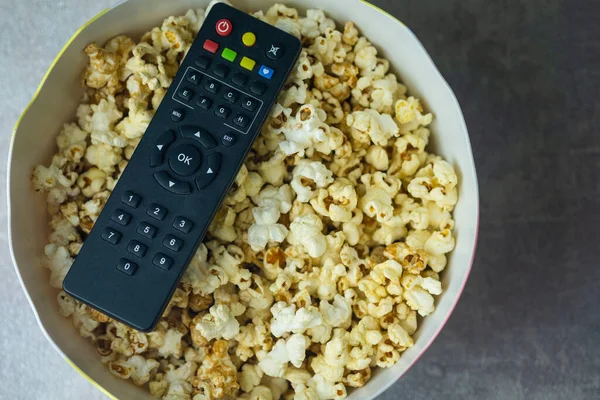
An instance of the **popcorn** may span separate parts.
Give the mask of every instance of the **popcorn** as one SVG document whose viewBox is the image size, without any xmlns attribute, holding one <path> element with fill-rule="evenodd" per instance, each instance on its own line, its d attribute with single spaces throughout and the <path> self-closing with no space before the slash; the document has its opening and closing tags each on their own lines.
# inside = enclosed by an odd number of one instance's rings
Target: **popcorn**
<svg viewBox="0 0 600 400">
<path fill-rule="evenodd" d="M 253 200 L 259 207 L 253 208 L 252 212 L 255 222 L 248 230 L 248 242 L 254 251 L 263 250 L 268 243 L 280 243 L 284 241 L 288 234 L 288 230 L 284 225 L 277 223 L 282 213 L 287 213 L 291 207 L 291 203 L 292 195 L 289 186 L 285 185 L 278 190 L 274 187 L 269 185 L 262 190 Z"/>
<path fill-rule="evenodd" d="M 322 222 L 315 214 L 308 214 L 295 218 L 293 222 L 290 225 L 290 233 L 287 239 L 290 244 L 295 245 L 301 245 L 308 253 L 312 257 L 319 257 L 325 252 L 327 243 L 325 237 L 321 232 L 323 228 Z"/>
<path fill-rule="evenodd" d="M 405 100 L 401 99 L 397 101 L 394 107 L 396 120 L 400 123 L 399 128 L 402 133 L 407 133 L 414 130 L 420 126 L 428 126 L 432 121 L 432 114 L 422 114 L 423 108 L 420 103 L 420 101 L 412 96 Z"/>
<path fill-rule="evenodd" d="M 340 28 L 320 10 L 307 10 L 306 15 L 278 3 L 253 15 L 297 36 L 303 44 L 300 57 L 222 205 L 186 271 L 154 332 L 144 334 L 117 322 L 60 292 L 57 299 L 60 314 L 71 318 L 77 332 L 91 340 L 102 361 L 114 375 L 147 387 L 152 395 L 167 400 L 235 398 L 256 400 L 293 399 L 345 399 L 347 387 L 364 387 L 375 367 L 391 367 L 414 341 L 420 315 L 424 317 L 435 310 L 435 297 L 442 292 L 440 275 L 454 246 L 452 211 L 458 199 L 458 177 L 451 164 L 428 152 L 432 117 L 389 69 L 390 64 L 350 21 Z M 208 12 L 217 1 L 212 0 L 206 9 L 189 10 L 182 16 L 170 16 L 135 42 L 126 36 L 116 36 L 101 47 L 92 43 L 84 50 L 91 60 L 81 77 L 87 92 L 73 122 L 64 125 L 58 135 L 56 153 L 48 165 L 35 167 L 31 177 L 32 188 L 46 193 L 50 232 L 44 258 L 52 286 L 59 287 L 132 156 Z"/>
<path fill-rule="evenodd" d="M 232 396 L 239 387 L 237 380 L 237 369 L 233 364 L 228 353 L 228 342 L 224 340 L 217 340 L 208 350 L 206 357 L 200 365 L 195 376 L 192 380 L 192 385 L 197 388 L 202 387 L 209 389 L 209 393 L 205 393 L 214 398 L 222 398 L 226 396 Z"/>
<path fill-rule="evenodd" d="M 225 305 L 216 305 L 210 308 L 210 314 L 205 315 L 202 319 L 196 326 L 199 331 L 207 340 L 216 339 L 231 339 L 239 333 L 239 323 L 235 318 L 237 313 L 233 313 L 229 306 Z"/>
<path fill-rule="evenodd" d="M 156 370 L 159 364 L 156 360 L 147 360 L 143 357 L 139 355 L 131 356 L 127 361 L 122 360 L 109 363 L 109 371 L 114 375 L 122 379 L 131 379 L 135 385 L 141 386 L 147 383 L 150 379 L 151 374 Z"/>
<path fill-rule="evenodd" d="M 323 320 L 321 315 L 316 307 L 308 306 L 310 307 L 296 309 L 294 304 L 287 306 L 285 302 L 277 302 L 271 309 L 271 313 L 273 317 L 271 324 L 271 333 L 276 337 L 281 337 L 285 332 L 303 333 L 308 329 L 313 328 L 321 324 Z"/>
<path fill-rule="evenodd" d="M 347 116 L 346 122 L 350 129 L 350 133 L 353 139 L 363 144 L 367 144 L 372 143 L 377 145 L 386 146 L 390 138 L 398 136 L 399 130 L 397 125 L 389 114 L 381 114 L 375 110 L 371 109 L 366 109 L 362 111 L 355 111 Z"/>
</svg>

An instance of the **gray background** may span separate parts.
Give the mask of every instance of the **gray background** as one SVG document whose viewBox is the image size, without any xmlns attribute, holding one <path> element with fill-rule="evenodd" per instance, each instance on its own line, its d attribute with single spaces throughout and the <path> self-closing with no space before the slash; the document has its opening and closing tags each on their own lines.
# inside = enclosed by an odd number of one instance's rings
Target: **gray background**
<svg viewBox="0 0 600 400">
<path fill-rule="evenodd" d="M 470 281 L 449 323 L 427 353 L 405 377 L 383 395 L 381 399 L 583 399 L 600 398 L 600 314 L 598 310 L 600 274 L 598 259 L 599 231 L 600 105 L 597 96 L 600 92 L 600 5 L 598 1 L 432 0 L 379 0 L 373 2 L 398 17 L 416 33 L 454 90 L 462 106 L 469 127 L 480 182 L 481 198 L 481 225 L 479 247 Z M 115 4 L 116 0 L 59 0 L 49 1 L 0 0 L 0 187 L 5 190 L 5 160 L 12 127 L 56 54 L 77 28 L 102 9 Z M 103 395 L 62 361 L 41 334 L 13 272 L 7 249 L 5 198 L 0 196 L 0 267 L 0 399 L 103 399 Z"/>
</svg>

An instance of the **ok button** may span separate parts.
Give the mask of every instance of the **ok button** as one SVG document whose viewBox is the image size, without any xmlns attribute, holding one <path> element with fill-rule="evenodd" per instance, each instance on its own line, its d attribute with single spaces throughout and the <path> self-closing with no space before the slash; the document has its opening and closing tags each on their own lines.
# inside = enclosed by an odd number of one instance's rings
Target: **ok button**
<svg viewBox="0 0 600 400">
<path fill-rule="evenodd" d="M 201 164 L 201 154 L 193 145 L 180 145 L 171 149 L 168 156 L 169 164 L 172 170 L 179 175 L 186 176 L 193 174 L 198 169 Z"/>
</svg>

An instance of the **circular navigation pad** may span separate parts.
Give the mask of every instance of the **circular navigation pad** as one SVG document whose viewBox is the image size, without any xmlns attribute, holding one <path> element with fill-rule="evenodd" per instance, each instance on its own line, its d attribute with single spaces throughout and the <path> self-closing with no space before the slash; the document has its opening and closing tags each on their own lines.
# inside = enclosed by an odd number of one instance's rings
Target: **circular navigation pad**
<svg viewBox="0 0 600 400">
<path fill-rule="evenodd" d="M 172 170 L 179 175 L 188 176 L 197 171 L 201 164 L 201 154 L 194 146 L 187 144 L 182 144 L 171 149 L 168 153 L 168 158 L 169 164 Z"/>
</svg>

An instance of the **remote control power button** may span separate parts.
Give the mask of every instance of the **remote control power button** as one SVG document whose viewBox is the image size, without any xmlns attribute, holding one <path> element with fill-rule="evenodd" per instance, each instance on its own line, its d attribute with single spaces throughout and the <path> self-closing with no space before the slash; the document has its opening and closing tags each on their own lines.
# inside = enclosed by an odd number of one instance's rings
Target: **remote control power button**
<svg viewBox="0 0 600 400">
<path fill-rule="evenodd" d="M 216 25 L 216 29 L 217 33 L 221 36 L 227 36 L 231 33 L 232 29 L 232 25 L 230 21 L 226 19 L 222 19 L 218 21 Z"/>
<path fill-rule="evenodd" d="M 161 172 L 154 174 L 156 181 L 165 189 L 175 194 L 186 195 L 191 193 L 191 189 L 190 185 L 186 182 L 179 181 L 170 176 L 167 172 L 161 171 Z"/>
<path fill-rule="evenodd" d="M 198 169 L 201 164 L 201 154 L 196 148 L 191 145 L 182 144 L 170 150 L 168 156 L 169 164 L 172 170 L 179 175 L 186 176 L 193 174 Z"/>
</svg>

